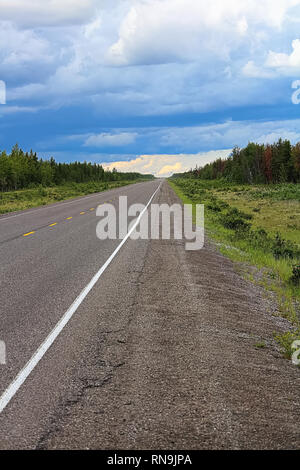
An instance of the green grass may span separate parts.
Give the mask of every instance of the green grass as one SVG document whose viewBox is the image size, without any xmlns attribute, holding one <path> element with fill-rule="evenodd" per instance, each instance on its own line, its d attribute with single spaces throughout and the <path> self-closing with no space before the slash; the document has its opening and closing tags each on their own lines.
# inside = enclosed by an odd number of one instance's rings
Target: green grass
<svg viewBox="0 0 300 470">
<path fill-rule="evenodd" d="M 264 349 L 266 348 L 266 344 L 263 342 L 259 342 L 255 344 L 255 348 L 258 349 Z"/>
<path fill-rule="evenodd" d="M 299 330 L 288 331 L 282 334 L 277 334 L 274 335 L 275 339 L 281 347 L 281 349 L 283 354 L 287 359 L 291 359 L 291 357 L 294 351 L 292 347 L 292 346 L 294 342 L 295 341 L 300 339 L 300 330 L 298 329 Z"/>
<path fill-rule="evenodd" d="M 253 218 L 253 227 L 257 228 L 262 227 L 269 233 L 275 235 L 277 231 L 285 239 L 298 243 L 300 242 L 300 185 L 293 185 L 299 188 L 293 192 L 282 189 L 275 189 L 274 184 L 272 189 L 268 190 L 255 187 L 250 190 L 237 191 L 223 190 L 222 191 L 212 190 L 211 193 L 226 202 L 231 206 L 251 214 Z M 288 198 L 292 195 L 295 196 L 295 199 Z M 291 185 L 281 185 L 285 187 Z"/>
<path fill-rule="evenodd" d="M 300 339 L 300 291 L 299 276 L 300 254 L 300 184 L 265 185 L 254 186 L 230 184 L 223 181 L 207 181 L 185 178 L 169 179 L 169 183 L 184 203 L 205 204 L 205 226 L 207 235 L 216 242 L 219 249 L 223 254 L 242 266 L 246 277 L 276 294 L 278 301 L 278 314 L 291 322 L 293 329 L 290 335 L 285 332 L 281 342 L 279 333 L 276 337 L 284 352 L 285 356 L 289 355 L 290 345 L 289 340 Z M 252 267 L 256 268 L 254 272 Z"/>
<path fill-rule="evenodd" d="M 75 183 L 69 183 L 61 186 L 45 187 L 41 186 L 33 189 L 18 190 L 18 191 L 0 193 L 0 214 L 23 210 L 39 206 L 51 204 L 56 202 L 100 192 L 119 187 L 143 181 L 140 179 L 135 181 L 103 182 Z"/>
</svg>

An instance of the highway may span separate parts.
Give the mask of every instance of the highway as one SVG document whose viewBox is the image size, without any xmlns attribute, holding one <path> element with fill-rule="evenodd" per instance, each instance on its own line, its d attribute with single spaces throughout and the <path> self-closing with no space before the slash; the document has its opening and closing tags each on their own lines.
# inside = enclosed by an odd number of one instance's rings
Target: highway
<svg viewBox="0 0 300 470">
<path fill-rule="evenodd" d="M 208 239 L 203 250 L 186 252 L 184 240 L 128 240 L 120 247 L 120 240 L 99 240 L 96 236 L 96 207 L 110 201 L 118 210 L 119 196 L 128 195 L 128 204 L 155 202 L 171 204 L 180 202 L 166 181 L 155 180 L 39 208 L 0 217 L 0 340 L 5 341 L 7 349 L 7 365 L 1 365 L 0 390 L 0 449 L 248 449 L 299 448 L 300 400 L 298 369 L 280 355 L 273 339 L 273 332 L 285 330 L 284 320 L 272 314 L 277 308 L 268 303 L 261 289 L 243 278 L 230 260 L 221 255 Z M 263 340 L 268 346 L 264 349 L 255 348 L 255 344 Z"/>
<path fill-rule="evenodd" d="M 99 240 L 96 236 L 96 226 L 99 219 L 96 215 L 96 207 L 106 202 L 114 204 L 118 210 L 119 195 L 127 195 L 129 204 L 138 203 L 146 204 L 161 183 L 156 181 L 143 184 L 138 184 L 56 204 L 0 217 L 0 290 L 1 320 L 0 339 L 6 343 L 7 357 L 7 366 L 2 366 L 0 385 L 2 394 L 36 352 L 77 297 L 120 244 L 119 240 Z M 11 412 L 21 406 L 24 412 L 36 391 L 31 390 L 26 382 L 2 414 L 11 416 Z M 60 363 L 60 371 L 55 370 L 50 366 L 46 373 L 44 388 L 56 386 L 56 378 L 61 372 L 62 368 Z M 55 359 L 56 369 L 69 346 L 64 343 L 69 334 L 67 326 L 60 339 L 63 349 Z M 42 402 L 42 408 L 47 407 L 47 398 L 53 400 L 53 393 L 46 390 L 46 397 L 36 397 L 37 402 L 33 403 L 33 407 L 37 409 L 37 404 Z M 14 436 L 16 429 L 13 422 L 13 429 L 5 437 L 9 446 L 14 444 L 16 438 L 20 445 L 23 438 Z M 80 329 L 80 312 L 74 320 Z M 116 295 L 117 287 L 114 283 L 111 288 Z M 101 314 L 101 305 L 98 305 L 98 314 Z M 27 411 L 23 419 L 29 420 Z M 39 366 L 37 371 L 33 371 L 32 376 L 39 372 Z M 21 413 L 17 410 L 18 421 Z"/>
</svg>

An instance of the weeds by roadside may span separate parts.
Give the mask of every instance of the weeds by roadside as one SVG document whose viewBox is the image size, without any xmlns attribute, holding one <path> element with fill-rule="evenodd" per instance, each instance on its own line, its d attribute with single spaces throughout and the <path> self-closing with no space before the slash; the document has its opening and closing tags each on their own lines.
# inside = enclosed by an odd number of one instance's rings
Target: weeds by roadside
<svg viewBox="0 0 300 470">
<path fill-rule="evenodd" d="M 143 181 L 142 178 L 138 180 L 126 181 L 104 182 L 74 183 L 70 183 L 60 186 L 46 187 L 40 186 L 36 188 L 5 192 L 0 193 L 0 214 L 2 214 L 49 204 L 68 199 L 83 196 L 116 188 Z"/>
<path fill-rule="evenodd" d="M 298 212 L 300 216 L 300 185 L 294 185 L 286 184 L 255 187 L 244 185 L 238 186 L 222 181 L 208 181 L 184 178 L 169 179 L 170 184 L 184 202 L 205 204 L 205 216 L 206 230 L 209 235 L 220 247 L 220 251 L 234 261 L 257 267 L 261 275 L 259 279 L 254 280 L 265 288 L 276 293 L 279 314 L 291 323 L 291 330 L 282 335 L 276 334 L 276 339 L 286 357 L 291 358 L 291 346 L 294 340 L 300 339 L 300 231 Z M 286 220 L 293 221 L 287 225 Z"/>
</svg>

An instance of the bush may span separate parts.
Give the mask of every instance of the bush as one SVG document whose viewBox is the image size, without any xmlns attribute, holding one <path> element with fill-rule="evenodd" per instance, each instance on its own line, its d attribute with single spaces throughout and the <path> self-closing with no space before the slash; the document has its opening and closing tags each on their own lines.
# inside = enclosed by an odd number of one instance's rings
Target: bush
<svg viewBox="0 0 300 470">
<path fill-rule="evenodd" d="M 244 232 L 249 230 L 250 228 L 250 224 L 243 219 L 249 220 L 252 216 L 248 214 L 244 213 L 236 208 L 230 208 L 230 209 L 220 217 L 220 221 L 224 227 L 232 230 Z"/>
<path fill-rule="evenodd" d="M 270 246 L 271 248 L 273 242 L 271 238 L 270 238 L 265 230 L 261 228 L 257 228 L 259 229 L 253 229 L 249 234 L 249 242 L 250 242 L 252 246 L 269 251 L 270 251 Z"/>
<path fill-rule="evenodd" d="M 250 228 L 250 224 L 246 222 L 245 221 L 244 219 L 237 215 L 233 213 L 231 212 L 233 211 L 228 211 L 227 213 L 223 214 L 220 218 L 221 224 L 226 228 L 237 231 L 242 231 L 244 232 L 249 230 Z"/>
<path fill-rule="evenodd" d="M 210 210 L 214 212 L 221 212 L 221 211 L 230 207 L 229 204 L 223 201 L 218 199 L 214 196 L 210 195 L 209 198 L 208 203 L 207 201 L 206 207 Z"/>
<path fill-rule="evenodd" d="M 297 247 L 290 242 L 283 239 L 282 238 L 278 232 L 273 242 L 272 250 L 273 256 L 274 254 L 275 259 L 283 258 L 287 258 L 292 259 L 297 256 L 298 252 L 298 251 Z"/>
<path fill-rule="evenodd" d="M 214 212 L 221 212 L 222 210 L 219 204 L 214 201 L 211 202 L 206 205 L 206 206 L 208 209 Z"/>
<path fill-rule="evenodd" d="M 299 286 L 300 284 L 300 264 L 296 264 L 298 265 L 294 265 L 292 271 L 292 275 L 290 279 L 293 284 L 297 286 Z"/>
</svg>

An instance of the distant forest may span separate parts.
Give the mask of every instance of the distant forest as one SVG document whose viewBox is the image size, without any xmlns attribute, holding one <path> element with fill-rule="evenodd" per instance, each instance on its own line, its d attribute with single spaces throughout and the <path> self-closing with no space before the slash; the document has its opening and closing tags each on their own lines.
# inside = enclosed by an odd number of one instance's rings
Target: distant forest
<svg viewBox="0 0 300 470">
<path fill-rule="evenodd" d="M 195 177 L 202 179 L 210 180 L 223 178 L 230 182 L 254 184 L 262 183 L 266 184 L 271 183 L 300 183 L 300 142 L 293 146 L 290 141 L 281 139 L 272 145 L 262 145 L 254 143 L 249 143 L 246 147 L 242 149 L 235 147 L 228 159 L 217 159 L 213 163 L 207 164 L 201 168 L 197 167 L 189 172 L 175 176 Z"/>
<path fill-rule="evenodd" d="M 32 151 L 24 153 L 20 147 L 16 144 L 9 155 L 4 151 L 0 153 L 0 191 L 8 191 L 35 187 L 40 185 L 47 186 L 59 185 L 71 182 L 79 183 L 88 182 L 96 182 L 125 181 L 140 179 L 152 179 L 153 175 L 142 175 L 138 173 L 120 173 L 115 170 L 112 171 L 104 170 L 102 166 L 97 164 L 75 162 L 71 163 L 58 163 L 52 158 L 49 160 L 38 159 L 37 154 Z"/>
</svg>

